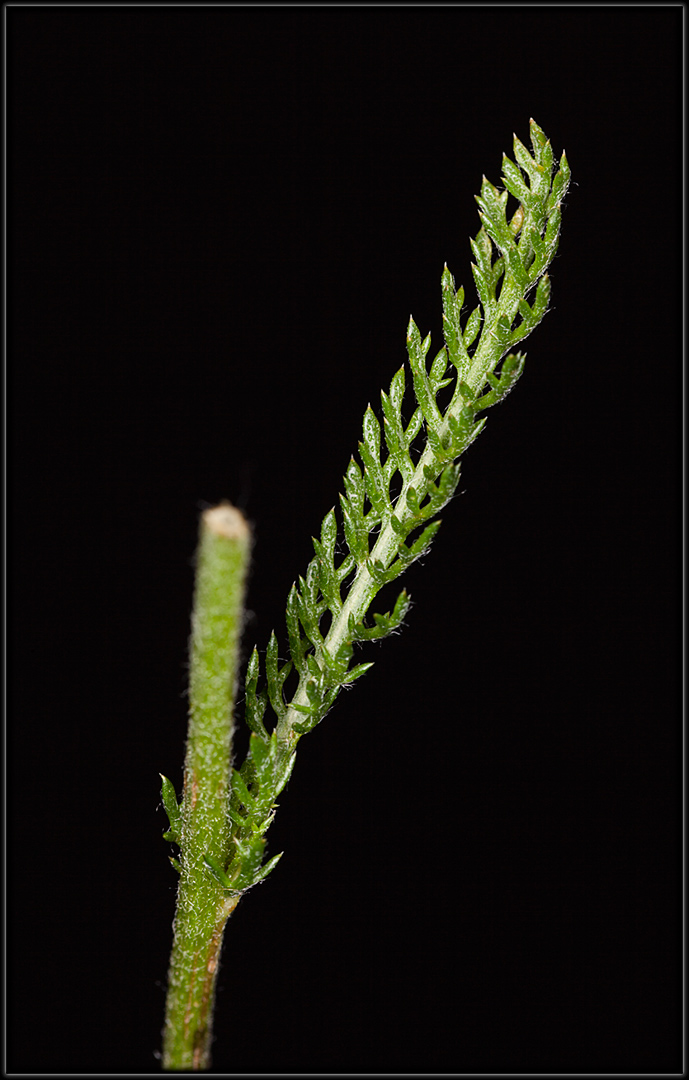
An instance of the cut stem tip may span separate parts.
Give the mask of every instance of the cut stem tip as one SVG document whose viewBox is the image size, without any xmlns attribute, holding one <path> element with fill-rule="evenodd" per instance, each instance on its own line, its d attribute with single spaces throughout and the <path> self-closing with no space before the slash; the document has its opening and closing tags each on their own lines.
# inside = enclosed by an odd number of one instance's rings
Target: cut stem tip
<svg viewBox="0 0 689 1080">
<path fill-rule="evenodd" d="M 228 502 L 223 502 L 217 506 L 205 511 L 203 515 L 204 524 L 210 531 L 228 539 L 243 539 L 249 535 L 250 530 L 243 513 Z"/>
</svg>

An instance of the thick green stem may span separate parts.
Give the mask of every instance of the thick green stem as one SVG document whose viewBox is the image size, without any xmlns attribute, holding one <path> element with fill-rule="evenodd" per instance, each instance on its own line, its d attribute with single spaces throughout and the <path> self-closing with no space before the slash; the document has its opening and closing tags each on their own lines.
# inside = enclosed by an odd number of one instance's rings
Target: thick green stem
<svg viewBox="0 0 689 1080">
<path fill-rule="evenodd" d="M 228 897 L 205 861 L 207 855 L 224 867 L 230 855 L 229 794 L 234 702 L 237 678 L 238 651 L 242 627 L 245 584 L 250 552 L 250 531 L 241 513 L 227 503 L 203 513 L 198 551 L 190 655 L 190 712 L 181 813 L 180 860 L 181 870 L 169 973 L 162 1064 L 165 1070 L 203 1070 L 209 1067 L 215 986 L 225 924 L 238 902 L 238 897 Z"/>
</svg>

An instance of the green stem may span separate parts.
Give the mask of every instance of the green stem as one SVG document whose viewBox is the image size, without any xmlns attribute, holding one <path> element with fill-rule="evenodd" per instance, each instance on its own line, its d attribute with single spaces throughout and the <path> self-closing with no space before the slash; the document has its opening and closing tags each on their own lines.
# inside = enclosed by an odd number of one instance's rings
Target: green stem
<svg viewBox="0 0 689 1080">
<path fill-rule="evenodd" d="M 230 853 L 229 795 L 234 703 L 246 577 L 250 553 L 250 531 L 241 513 L 227 503 L 203 513 L 198 551 L 190 655 L 190 710 L 179 843 L 181 869 L 168 982 L 162 1065 L 164 1070 L 202 1070 L 209 1067 L 215 986 L 225 924 L 240 897 L 228 897 L 204 860 L 207 855 L 225 867 Z"/>
</svg>

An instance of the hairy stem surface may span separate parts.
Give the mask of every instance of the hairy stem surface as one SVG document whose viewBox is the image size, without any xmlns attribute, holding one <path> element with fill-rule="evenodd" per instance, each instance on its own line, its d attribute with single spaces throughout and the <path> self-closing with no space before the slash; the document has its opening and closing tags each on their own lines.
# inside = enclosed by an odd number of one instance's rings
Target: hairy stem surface
<svg viewBox="0 0 689 1080">
<path fill-rule="evenodd" d="M 179 830 L 167 835 L 180 846 L 180 877 L 169 973 L 162 1065 L 165 1070 L 201 1070 L 209 1067 L 215 986 L 225 924 L 240 897 L 229 897 L 208 866 L 207 857 L 224 866 L 230 851 L 229 793 L 234 703 L 239 646 L 243 619 L 244 594 L 250 547 L 250 532 L 241 512 L 226 504 L 204 512 L 198 551 L 191 641 L 190 714 L 184 776 L 183 800 L 179 810 Z"/>
</svg>

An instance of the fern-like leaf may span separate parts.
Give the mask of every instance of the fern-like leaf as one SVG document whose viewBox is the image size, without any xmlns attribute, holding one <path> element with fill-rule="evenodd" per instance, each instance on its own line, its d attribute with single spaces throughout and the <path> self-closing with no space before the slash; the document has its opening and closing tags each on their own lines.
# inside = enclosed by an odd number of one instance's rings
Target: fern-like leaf
<svg viewBox="0 0 689 1080">
<path fill-rule="evenodd" d="M 280 856 L 262 866 L 265 832 L 275 812 L 275 800 L 292 771 L 297 741 L 323 719 L 341 690 L 368 672 L 371 662 L 352 663 L 355 645 L 383 638 L 399 628 L 410 607 L 405 589 L 390 612 L 368 614 L 376 593 L 427 552 L 441 523 L 436 516 L 453 496 L 459 481 L 459 458 L 484 428 L 485 418 L 476 416 L 504 399 L 524 371 L 524 354 L 508 352 L 531 333 L 546 313 L 551 287 L 546 271 L 557 250 L 563 201 L 571 178 L 564 152 L 556 172 L 551 144 L 533 119 L 530 124 L 531 152 L 515 135 L 513 145 L 514 161 L 503 157 L 502 191 L 484 177 L 477 200 L 481 227 L 471 246 L 475 262 L 471 268 L 480 304 L 464 317 L 465 294 L 445 266 L 441 280 L 445 344 L 428 367 L 431 336 L 423 338 L 412 317 L 407 328 L 407 350 L 415 400 L 409 422 L 405 425 L 403 408 L 407 383 L 403 367 L 394 375 L 388 393 L 382 392 L 380 419 L 370 406 L 365 411 L 357 461 L 352 457 L 344 475 L 344 494 L 340 495 L 341 529 L 333 509 L 324 516 L 319 537 L 313 540 L 315 556 L 288 596 L 286 617 L 290 661 L 280 665 L 277 638 L 272 633 L 265 658 L 265 687 L 258 693 L 260 662 L 254 650 L 246 675 L 246 721 L 252 733 L 249 755 L 241 770 L 233 772 L 231 809 L 233 854 L 226 868 L 207 864 L 230 892 L 241 892 L 266 877 Z M 290 670 L 295 669 L 299 684 L 288 703 L 282 694 Z M 262 719 L 269 702 L 277 720 L 270 736 Z M 437 395 L 454 381 L 449 403 L 441 406 Z M 510 195 L 520 204 L 508 218 L 507 208 Z M 401 477 L 402 490 L 393 496 L 393 479 Z M 346 551 L 338 564 L 336 552 Z"/>
</svg>

